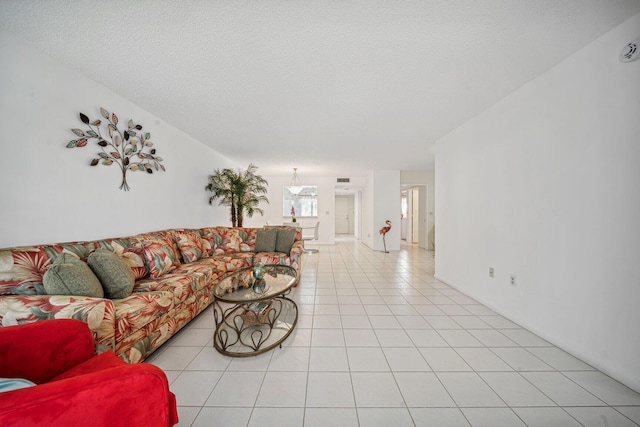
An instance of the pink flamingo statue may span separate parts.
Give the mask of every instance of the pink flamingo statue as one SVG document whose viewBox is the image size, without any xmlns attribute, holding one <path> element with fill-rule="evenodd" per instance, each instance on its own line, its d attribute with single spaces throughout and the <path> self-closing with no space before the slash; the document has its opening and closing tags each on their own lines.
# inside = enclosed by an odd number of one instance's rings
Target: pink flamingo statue
<svg viewBox="0 0 640 427">
<path fill-rule="evenodd" d="M 390 220 L 386 220 L 385 223 L 388 225 L 383 227 L 382 227 L 379 232 L 382 237 L 383 237 L 384 251 L 385 253 L 389 253 L 388 252 L 386 248 L 386 242 L 385 237 L 391 228 L 391 222 Z"/>
</svg>

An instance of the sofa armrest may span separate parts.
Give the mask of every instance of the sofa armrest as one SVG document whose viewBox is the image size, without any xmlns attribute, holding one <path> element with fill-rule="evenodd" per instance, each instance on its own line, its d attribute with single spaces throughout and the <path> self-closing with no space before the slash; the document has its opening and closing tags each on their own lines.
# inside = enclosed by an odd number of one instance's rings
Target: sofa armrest
<svg viewBox="0 0 640 427">
<path fill-rule="evenodd" d="M 24 378 L 36 383 L 43 383 L 65 371 L 93 357 L 95 353 L 93 337 L 84 323 L 77 320 L 48 320 L 40 322 L 0 328 L 0 377 L 11 378 Z"/>
<path fill-rule="evenodd" d="M 301 256 L 304 251 L 304 241 L 302 240 L 296 240 L 292 246 L 291 250 L 290 251 L 290 256 L 296 255 Z"/>
<path fill-rule="evenodd" d="M 121 366 L 18 390 L 0 393 L 0 425 L 64 427 L 73 426 L 106 426 L 113 427 L 124 426 L 149 427 L 172 426 L 178 422 L 175 396 L 169 390 L 166 376 L 162 370 L 150 364 L 122 365 Z"/>
<path fill-rule="evenodd" d="M 0 319 L 2 326 L 8 326 L 51 319 L 74 319 L 83 321 L 88 325 L 94 337 L 96 344 L 100 350 L 115 349 L 115 308 L 113 303 L 110 299 L 76 296 L 36 295 L 6 295 L 0 297 Z"/>
<path fill-rule="evenodd" d="M 295 268 L 298 273 L 298 281 L 299 279 L 300 272 L 301 266 L 301 262 L 302 254 L 304 251 L 304 241 L 300 240 L 295 240 L 290 251 L 289 256 L 289 260 L 291 267 Z M 297 287 L 297 281 L 296 284 Z"/>
</svg>

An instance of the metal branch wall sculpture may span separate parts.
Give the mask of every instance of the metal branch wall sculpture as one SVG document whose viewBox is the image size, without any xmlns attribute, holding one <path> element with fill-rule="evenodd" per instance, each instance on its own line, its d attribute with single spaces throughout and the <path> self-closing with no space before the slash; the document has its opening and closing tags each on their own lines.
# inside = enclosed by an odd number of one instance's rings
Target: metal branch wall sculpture
<svg viewBox="0 0 640 427">
<path fill-rule="evenodd" d="M 103 137 L 100 128 L 103 123 L 99 120 L 90 121 L 89 117 L 82 113 L 79 114 L 80 120 L 90 128 L 86 131 L 76 128 L 70 130 L 80 139 L 71 140 L 65 147 L 70 148 L 80 148 L 86 146 L 90 139 L 95 139 L 101 151 L 97 153 L 98 157 L 91 160 L 90 165 L 95 166 L 100 163 L 106 166 L 116 164 L 120 167 L 122 174 L 122 182 L 119 188 L 127 192 L 130 188 L 126 180 L 127 171 L 139 171 L 151 174 L 155 171 L 166 171 L 165 167 L 161 163 L 163 159 L 156 155 L 156 151 L 150 139 L 150 132 L 142 133 L 142 126 L 129 120 L 127 124 L 127 129 L 121 132 L 117 125 L 119 120 L 115 113 L 109 113 L 105 108 L 100 108 L 101 116 L 109 122 L 105 125 L 108 131 L 108 138 Z"/>
</svg>

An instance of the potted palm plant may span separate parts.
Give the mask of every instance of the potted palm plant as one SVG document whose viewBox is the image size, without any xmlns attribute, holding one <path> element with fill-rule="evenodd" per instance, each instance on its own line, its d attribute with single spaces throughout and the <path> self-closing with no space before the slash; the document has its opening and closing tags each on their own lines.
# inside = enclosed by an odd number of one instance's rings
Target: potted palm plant
<svg viewBox="0 0 640 427">
<path fill-rule="evenodd" d="M 209 204 L 213 204 L 214 201 L 219 199 L 219 206 L 230 206 L 230 216 L 233 227 L 242 227 L 244 216 L 251 217 L 256 213 L 264 214 L 263 210 L 258 206 L 262 202 L 270 203 L 265 195 L 268 191 L 267 187 L 268 183 L 262 176 L 256 174 L 258 167 L 250 163 L 246 170 L 235 170 L 227 168 L 223 169 L 215 169 L 213 175 L 209 175 L 209 184 L 204 188 L 214 194 L 209 199 Z"/>
</svg>

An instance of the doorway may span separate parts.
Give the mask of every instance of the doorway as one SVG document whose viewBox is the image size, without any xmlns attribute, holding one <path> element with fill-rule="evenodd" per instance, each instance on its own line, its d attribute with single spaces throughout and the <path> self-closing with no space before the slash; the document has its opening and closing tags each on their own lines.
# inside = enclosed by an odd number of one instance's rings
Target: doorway
<svg viewBox="0 0 640 427">
<path fill-rule="evenodd" d="M 354 235 L 355 201 L 354 195 L 335 195 L 335 235 Z"/>
<path fill-rule="evenodd" d="M 426 199 L 424 186 L 415 186 L 413 187 L 401 190 L 401 210 L 402 214 L 401 225 L 401 239 L 410 244 L 418 244 L 420 247 L 424 247 L 425 243 L 424 239 L 426 223 L 425 210 L 425 203 Z"/>
</svg>

